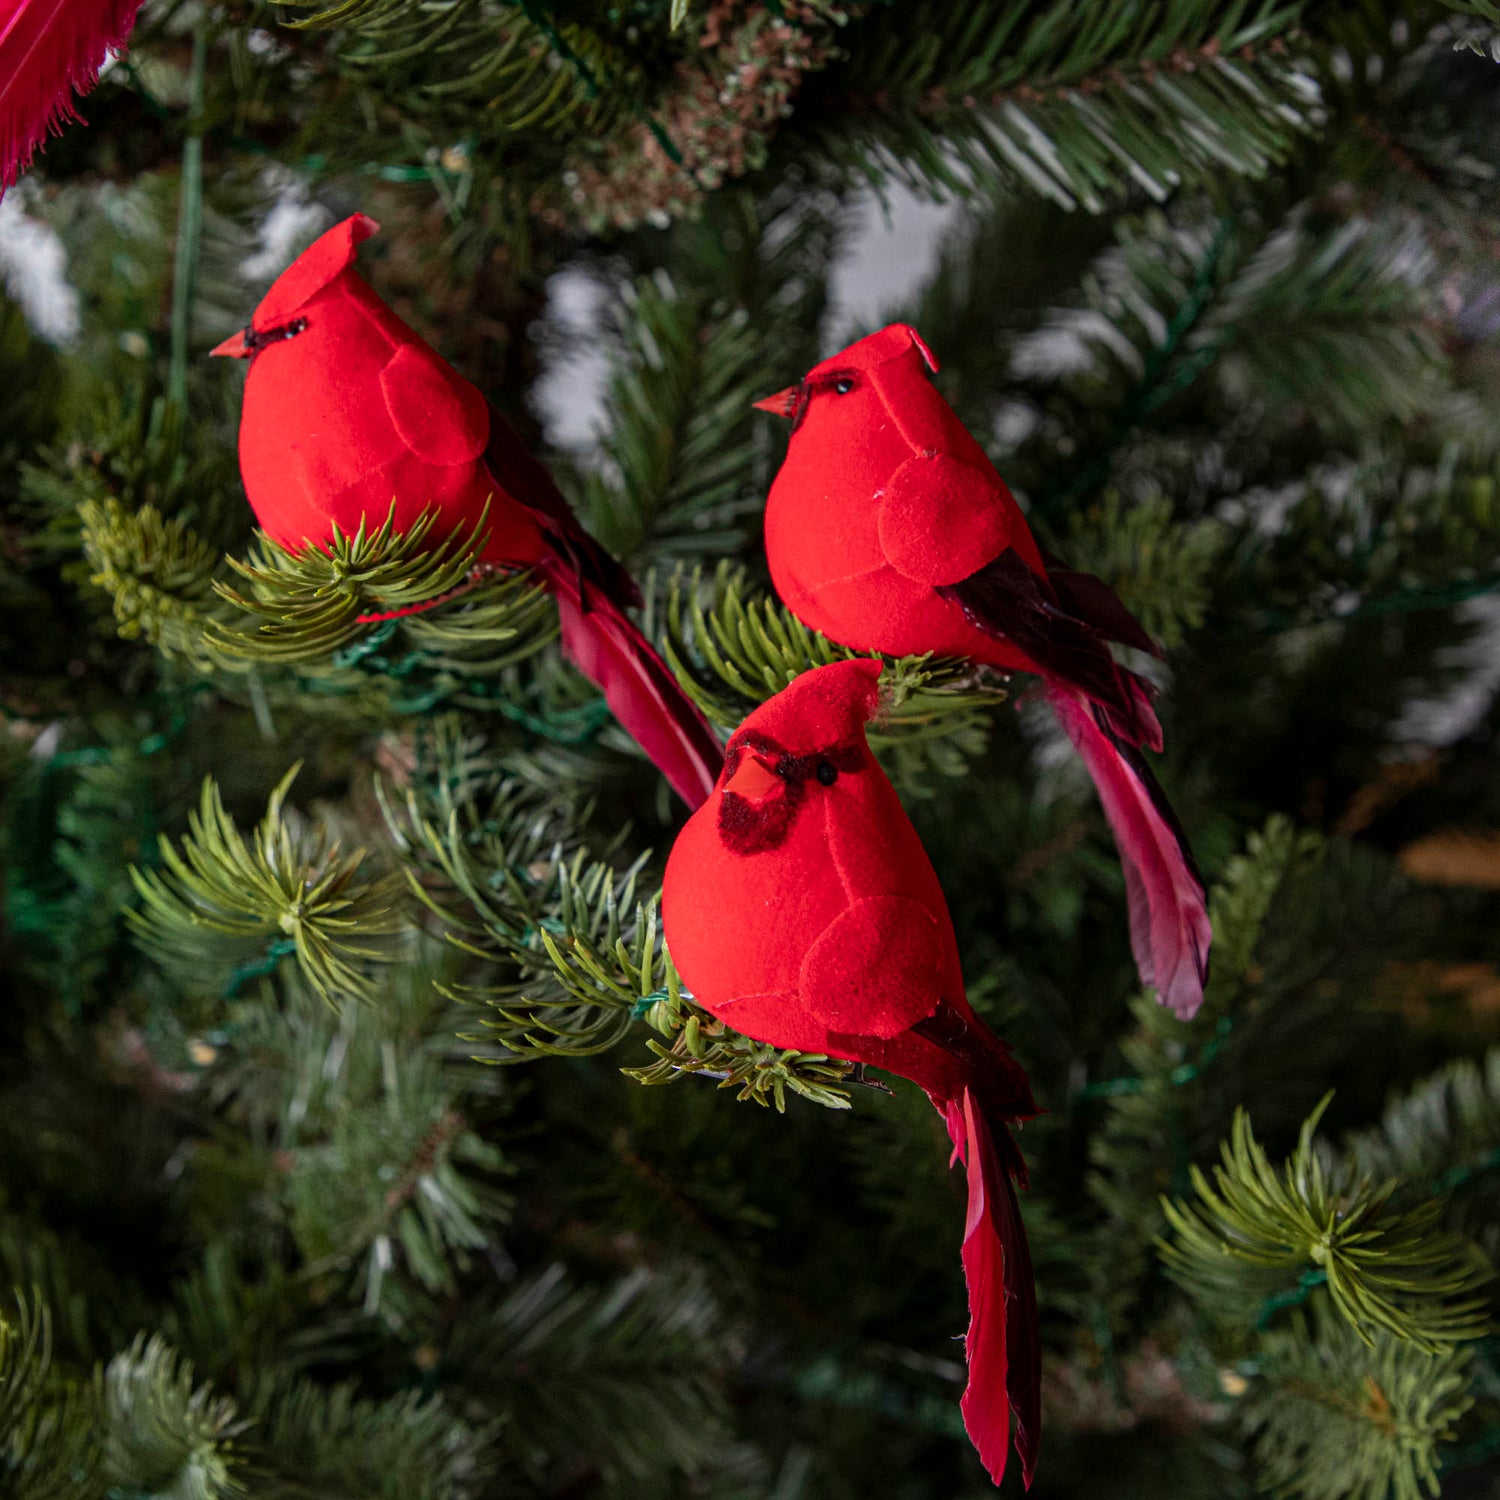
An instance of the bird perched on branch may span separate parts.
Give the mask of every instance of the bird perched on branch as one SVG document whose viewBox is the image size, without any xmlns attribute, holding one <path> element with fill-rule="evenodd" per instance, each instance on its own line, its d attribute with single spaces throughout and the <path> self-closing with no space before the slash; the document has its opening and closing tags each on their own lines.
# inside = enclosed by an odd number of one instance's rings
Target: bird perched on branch
<svg viewBox="0 0 1500 1500">
<path fill-rule="evenodd" d="M 555 483 L 479 391 L 452 368 L 381 300 L 355 270 L 356 247 L 379 228 L 371 218 L 357 214 L 326 232 L 276 280 L 246 327 L 212 353 L 251 360 L 240 425 L 240 463 L 247 495 L 265 533 L 290 552 L 329 543 L 333 524 L 350 534 L 365 520 L 407 531 L 431 507 L 440 513 L 434 541 L 475 525 L 488 508 L 483 561 L 531 571 L 557 599 L 565 654 L 603 691 L 612 711 L 692 808 L 709 795 L 723 757 L 716 737 L 625 610 L 641 601 L 630 576 L 580 527 Z"/>
<path fill-rule="evenodd" d="M 1141 977 L 1178 1016 L 1191 1017 L 1202 1001 L 1211 937 L 1204 890 L 1184 834 L 1141 752 L 1163 744 L 1148 682 L 1114 662 L 1110 640 L 1160 655 L 1155 643 L 1102 580 L 1066 568 L 1040 552 L 1021 510 L 986 455 L 931 382 L 938 363 L 915 329 L 897 323 L 868 336 L 817 365 L 796 385 L 755 404 L 794 424 L 788 454 L 769 492 L 764 538 L 772 579 L 781 599 L 803 622 L 849 648 L 898 655 L 934 652 L 1039 675 L 1049 703 L 1091 774 L 1121 853 L 1128 894 L 1132 947 Z"/>
<path fill-rule="evenodd" d="M 872 1065 L 915 1080 L 941 1113 L 967 1173 L 968 1211 L 962 1254 L 969 1290 L 968 1383 L 960 1406 L 973 1443 L 997 1484 L 1006 1465 L 1013 1413 L 1016 1447 L 1028 1485 L 1035 1466 L 1040 1426 L 1040 1352 L 1031 1262 L 1013 1185 L 1026 1180 L 1025 1164 L 1007 1126 L 1037 1114 L 1027 1078 L 1005 1045 L 968 1007 L 952 924 L 936 875 L 898 797 L 869 750 L 864 727 L 878 707 L 878 661 L 843 661 L 805 673 L 748 717 L 731 738 L 717 789 L 684 827 L 669 856 L 662 893 L 667 949 L 695 1000 L 736 1031 L 762 1042 Z"/>
</svg>

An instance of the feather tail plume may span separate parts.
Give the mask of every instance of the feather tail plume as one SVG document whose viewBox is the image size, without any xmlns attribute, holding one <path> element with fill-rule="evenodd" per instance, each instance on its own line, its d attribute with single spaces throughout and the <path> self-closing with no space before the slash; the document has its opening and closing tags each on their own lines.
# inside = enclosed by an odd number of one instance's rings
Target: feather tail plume
<svg viewBox="0 0 1500 1500">
<path fill-rule="evenodd" d="M 964 1088 L 961 1098 L 949 1101 L 945 1110 L 949 1131 L 967 1172 L 968 1208 L 962 1256 L 969 1296 L 970 1322 L 966 1343 L 969 1373 L 960 1408 L 971 1440 L 994 1483 L 999 1484 L 1006 1466 L 1014 1419 L 1014 1441 L 1025 1485 L 1030 1488 L 1040 1440 L 1040 1344 L 1033 1270 L 1015 1191 L 1015 1180 L 1025 1181 L 1024 1161 L 1003 1123 L 991 1124 L 972 1088 Z"/>
<path fill-rule="evenodd" d="M 92 89 L 108 50 L 122 45 L 133 26 L 141 0 L 0 0 L 0 190 L 13 185 L 47 135 L 58 131 L 65 121 L 77 118 L 73 96 Z"/>
<path fill-rule="evenodd" d="M 564 654 L 603 691 L 613 713 L 692 810 L 708 799 L 723 763 L 723 750 L 707 724 L 645 637 L 609 596 L 594 588 L 585 593 L 569 560 L 551 553 L 538 566 L 559 606 Z"/>
<path fill-rule="evenodd" d="M 1191 1018 L 1202 1002 L 1211 936 L 1205 893 L 1184 834 L 1141 752 L 1119 733 L 1110 713 L 1061 683 L 1048 682 L 1045 695 L 1090 774 L 1116 839 L 1126 879 L 1132 947 L 1142 981 L 1156 987 L 1163 1003 L 1184 1019 Z"/>
</svg>

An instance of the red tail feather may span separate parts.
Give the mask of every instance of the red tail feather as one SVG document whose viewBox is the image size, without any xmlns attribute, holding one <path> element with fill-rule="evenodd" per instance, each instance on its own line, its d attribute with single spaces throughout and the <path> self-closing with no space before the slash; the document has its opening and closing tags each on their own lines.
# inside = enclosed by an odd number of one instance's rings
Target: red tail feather
<svg viewBox="0 0 1500 1500">
<path fill-rule="evenodd" d="M 1040 1345 L 1033 1271 L 1012 1179 L 1024 1179 L 1024 1163 L 1003 1124 L 992 1127 L 973 1090 L 965 1088 L 961 1099 L 947 1103 L 948 1128 L 968 1173 L 968 1210 L 962 1255 L 969 1295 L 970 1321 L 966 1342 L 969 1376 L 960 1405 L 967 1431 L 993 1481 L 998 1485 L 1006 1467 L 1014 1413 L 1014 1439 L 1025 1486 L 1030 1487 L 1038 1454 L 1040 1434 Z"/>
<path fill-rule="evenodd" d="M 133 25 L 141 0 L 0 0 L 0 190 L 13 185 L 47 135 L 60 129 L 64 121 L 77 118 L 72 95 L 85 93 L 94 86 L 107 51 L 122 45 Z"/>
<path fill-rule="evenodd" d="M 564 558 L 548 557 L 538 565 L 559 603 L 564 651 L 579 669 L 602 689 L 615 715 L 692 810 L 703 804 L 711 792 L 723 762 L 723 748 L 663 662 L 630 618 L 598 589 L 589 589 L 586 606 L 576 572 Z"/>
<path fill-rule="evenodd" d="M 1050 680 L 1046 686 L 1046 696 L 1090 773 L 1116 839 L 1126 879 L 1133 953 L 1143 981 L 1156 987 L 1163 1003 L 1185 1020 L 1195 1014 L 1202 1001 L 1211 933 L 1204 889 L 1182 831 L 1144 759 L 1080 693 Z"/>
</svg>

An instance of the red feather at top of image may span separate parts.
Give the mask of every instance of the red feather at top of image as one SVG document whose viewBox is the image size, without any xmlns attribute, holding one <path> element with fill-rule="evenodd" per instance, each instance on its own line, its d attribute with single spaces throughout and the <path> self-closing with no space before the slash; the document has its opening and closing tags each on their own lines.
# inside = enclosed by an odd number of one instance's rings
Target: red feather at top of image
<svg viewBox="0 0 1500 1500">
<path fill-rule="evenodd" d="M 78 118 L 73 97 L 93 89 L 108 51 L 122 46 L 134 23 L 142 0 L 0 0 L 0 191 L 13 185 L 48 135 L 58 132 L 66 121 Z"/>
</svg>

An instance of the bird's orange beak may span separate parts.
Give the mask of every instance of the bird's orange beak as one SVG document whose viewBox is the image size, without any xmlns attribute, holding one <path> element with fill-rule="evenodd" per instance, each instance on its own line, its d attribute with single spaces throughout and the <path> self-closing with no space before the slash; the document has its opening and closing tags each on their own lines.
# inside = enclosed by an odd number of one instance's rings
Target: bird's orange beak
<svg viewBox="0 0 1500 1500">
<path fill-rule="evenodd" d="M 795 413 L 801 390 L 800 385 L 787 388 L 768 397 L 753 403 L 754 408 L 788 419 L 792 418 Z"/>
<path fill-rule="evenodd" d="M 248 358 L 251 352 L 245 337 L 247 330 L 241 329 L 209 351 L 211 357 Z"/>
<path fill-rule="evenodd" d="M 751 752 L 744 755 L 730 779 L 726 782 L 724 790 L 757 802 L 774 788 L 784 787 L 785 783 L 778 774 L 755 754 Z"/>
</svg>

